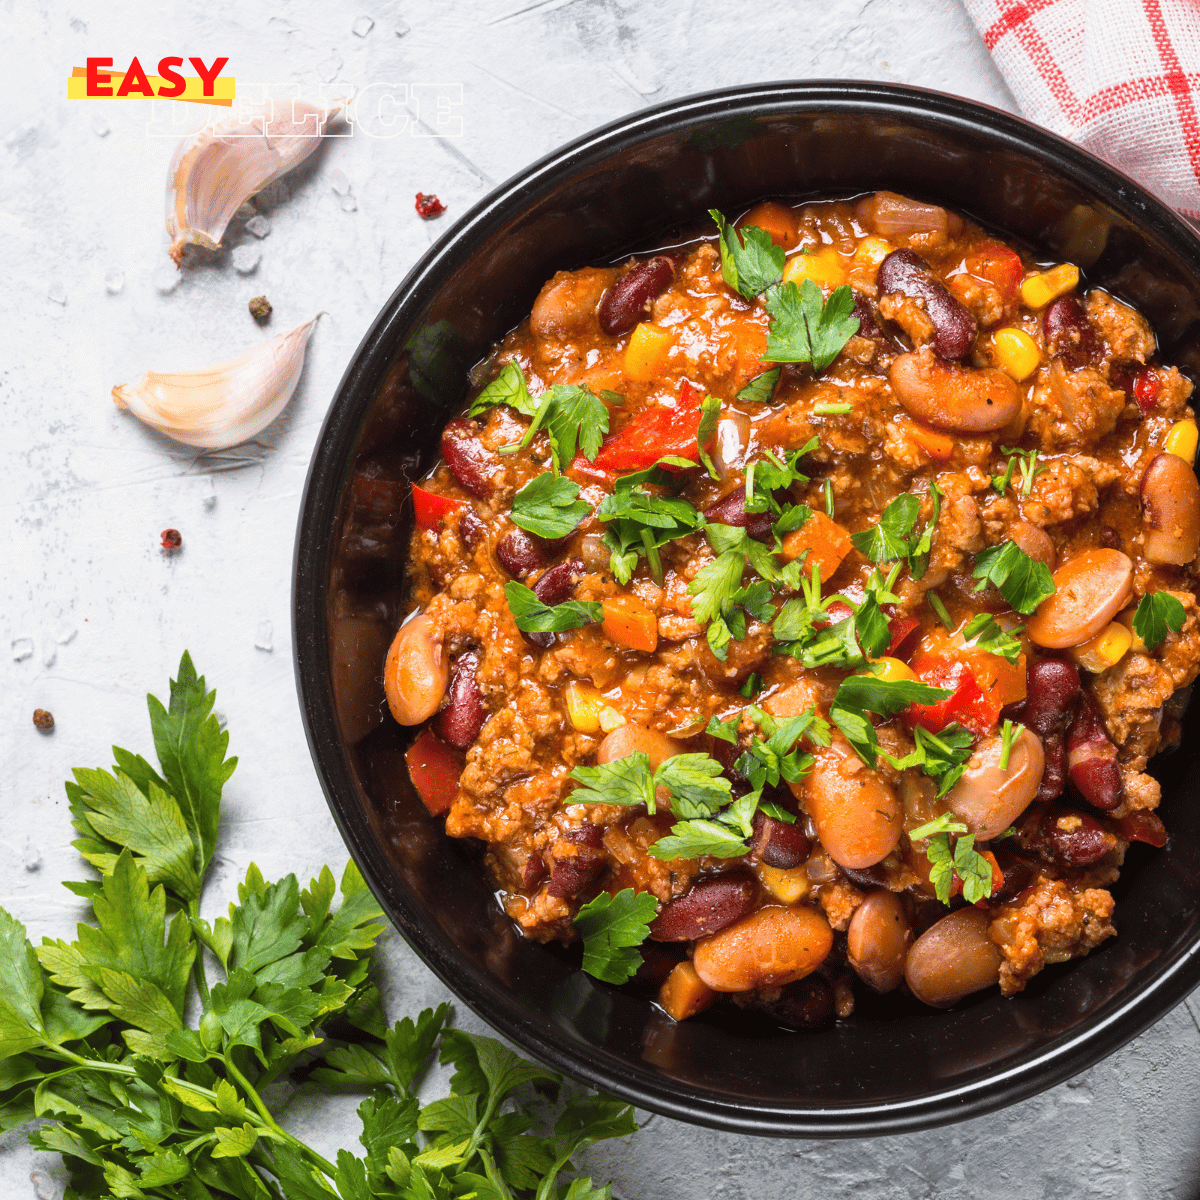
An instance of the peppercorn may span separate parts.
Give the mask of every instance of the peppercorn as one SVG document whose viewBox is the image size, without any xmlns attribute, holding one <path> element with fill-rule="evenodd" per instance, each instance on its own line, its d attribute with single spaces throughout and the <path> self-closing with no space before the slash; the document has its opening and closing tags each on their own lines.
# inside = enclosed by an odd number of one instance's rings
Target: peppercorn
<svg viewBox="0 0 1200 1200">
<path fill-rule="evenodd" d="M 260 323 L 265 323 L 269 318 L 273 310 L 272 306 L 265 295 L 252 298 L 248 304 L 250 314 Z"/>
<path fill-rule="evenodd" d="M 446 207 L 435 194 L 425 194 L 417 192 L 415 207 L 418 214 L 422 219 L 429 220 L 439 216 L 446 211 Z"/>
<path fill-rule="evenodd" d="M 161 536 L 161 545 L 164 550 L 175 550 L 181 548 L 182 544 L 182 535 L 177 529 L 169 528 L 162 531 Z"/>
<path fill-rule="evenodd" d="M 33 723 L 39 730 L 46 731 L 53 730 L 55 723 L 53 715 L 50 711 L 39 708 L 33 712 Z"/>
</svg>

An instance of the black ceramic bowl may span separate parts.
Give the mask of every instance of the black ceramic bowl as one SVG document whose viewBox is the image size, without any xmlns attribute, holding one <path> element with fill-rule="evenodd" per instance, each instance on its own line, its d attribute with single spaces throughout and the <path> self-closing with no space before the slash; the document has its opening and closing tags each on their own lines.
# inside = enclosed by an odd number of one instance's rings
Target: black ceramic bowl
<svg viewBox="0 0 1200 1200">
<path fill-rule="evenodd" d="M 314 453 L 298 527 L 294 599 L 297 676 L 310 747 L 335 818 L 371 888 L 411 946 L 455 994 L 502 1034 L 554 1067 L 653 1111 L 730 1130 L 773 1135 L 862 1135 L 916 1129 L 988 1112 L 1064 1080 L 1150 1026 L 1200 982 L 1200 791 L 1190 748 L 1158 764 L 1171 843 L 1159 853 L 1135 846 L 1118 889 L 1117 937 L 1086 959 L 1046 970 L 1014 1001 L 991 992 L 943 1013 L 894 996 L 860 1004 L 854 1017 L 820 1033 L 794 1033 L 707 1015 L 676 1025 L 646 999 L 599 983 L 578 971 L 578 953 L 523 941 L 502 914 L 470 846 L 449 839 L 416 799 L 401 757 L 411 735 L 386 718 L 380 676 L 384 651 L 403 611 L 403 563 L 411 521 L 407 484 L 433 465 L 441 427 L 468 396 L 468 369 L 525 314 L 549 275 L 669 241 L 713 206 L 735 213 L 761 198 L 845 195 L 885 188 L 954 207 L 1048 259 L 1078 261 L 1090 279 L 1140 307 L 1160 335 L 1163 359 L 1195 374 L 1200 364 L 1200 240 L 1178 217 L 1124 176 L 1059 138 L 1012 116 L 953 97 L 889 85 L 816 82 L 762 85 L 691 97 L 644 110 L 578 140 L 512 178 L 461 219 L 405 278 L 369 331 L 344 376 Z M 1187 719 L 1183 744 L 1190 747 L 1200 710 Z"/>
</svg>

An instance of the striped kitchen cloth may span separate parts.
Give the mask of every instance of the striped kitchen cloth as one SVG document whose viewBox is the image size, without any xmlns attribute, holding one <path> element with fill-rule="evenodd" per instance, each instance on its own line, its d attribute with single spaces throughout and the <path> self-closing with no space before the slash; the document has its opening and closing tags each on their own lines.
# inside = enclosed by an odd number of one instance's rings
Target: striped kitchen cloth
<svg viewBox="0 0 1200 1200">
<path fill-rule="evenodd" d="M 1200 220 L 1200 0 L 964 0 L 965 6 L 1024 115 L 1107 160 L 1188 217 Z"/>
</svg>

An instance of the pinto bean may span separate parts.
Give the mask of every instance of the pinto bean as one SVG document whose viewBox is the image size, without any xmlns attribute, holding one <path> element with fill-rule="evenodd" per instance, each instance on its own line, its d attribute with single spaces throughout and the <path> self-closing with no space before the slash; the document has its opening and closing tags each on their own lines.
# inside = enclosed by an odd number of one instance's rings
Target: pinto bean
<svg viewBox="0 0 1200 1200">
<path fill-rule="evenodd" d="M 587 334 L 596 328 L 598 306 L 606 289 L 610 287 L 617 274 L 615 269 L 586 268 L 572 272 L 560 271 L 543 286 L 531 309 L 530 328 L 536 338 L 564 341 Z"/>
<path fill-rule="evenodd" d="M 1038 645 L 1052 649 L 1062 649 L 1082 644 L 1100 632 L 1126 604 L 1131 596 L 1133 564 L 1125 554 L 1113 549 L 1095 549 L 1076 554 L 1054 573 L 1055 592 L 1041 604 L 1027 625 L 1028 636 Z"/>
<path fill-rule="evenodd" d="M 462 509 L 459 517 L 458 530 L 460 540 L 468 552 L 473 552 L 482 542 L 486 535 L 486 525 L 471 506 L 467 506 Z"/>
<path fill-rule="evenodd" d="M 704 517 L 710 522 L 745 528 L 750 537 L 757 539 L 764 539 L 770 535 L 773 522 L 772 513 L 747 513 L 745 509 L 745 488 L 740 486 L 732 492 L 704 510 Z"/>
<path fill-rule="evenodd" d="M 671 259 L 664 256 L 657 256 L 637 263 L 618 279 L 605 293 L 599 305 L 598 316 L 601 329 L 610 336 L 619 336 L 632 330 L 648 312 L 651 302 L 669 287 L 674 280 L 675 268 Z"/>
<path fill-rule="evenodd" d="M 877 273 L 877 287 L 880 295 L 899 293 L 921 303 L 934 327 L 933 349 L 942 359 L 959 359 L 969 351 L 977 331 L 975 320 L 965 306 L 951 294 L 928 262 L 913 251 L 902 248 L 891 252 L 881 261 Z"/>
<path fill-rule="evenodd" d="M 584 563 L 579 558 L 571 558 L 548 569 L 538 580 L 532 589 L 539 600 L 544 604 L 551 607 L 563 603 L 569 599 L 579 578 L 585 573 Z"/>
<path fill-rule="evenodd" d="M 834 937 L 827 921 L 816 909 L 808 906 L 786 907 L 770 906 L 761 908 L 719 932 L 698 941 L 694 949 L 693 964 L 698 975 L 707 986 L 718 992 L 741 992 L 756 988 L 780 987 L 810 974 L 824 961 L 832 947 Z"/>
<path fill-rule="evenodd" d="M 626 757 L 637 752 L 645 753 L 649 757 L 651 770 L 655 769 L 668 759 L 682 752 L 682 748 L 678 742 L 664 734 L 634 723 L 627 723 L 607 734 L 601 742 L 597 750 L 597 763 L 604 763 Z"/>
<path fill-rule="evenodd" d="M 462 487 L 479 499 L 487 499 L 494 489 L 502 470 L 494 455 L 481 442 L 477 425 L 466 418 L 458 418 L 448 423 L 443 431 L 440 446 L 442 456 L 449 470 Z"/>
<path fill-rule="evenodd" d="M 595 881 L 604 869 L 606 858 L 602 848 L 603 829 L 591 823 L 585 823 L 578 828 L 567 830 L 560 841 L 556 843 L 547 894 L 555 898 L 564 899 L 576 896 Z"/>
<path fill-rule="evenodd" d="M 743 875 L 727 874 L 703 880 L 697 883 L 684 895 L 673 900 L 665 906 L 650 926 L 650 937 L 658 942 L 689 941 L 715 934 L 753 911 L 757 903 L 758 885 L 753 879 Z"/>
<path fill-rule="evenodd" d="M 944 362 L 927 349 L 898 355 L 889 369 L 889 381 L 900 403 L 912 415 L 924 423 L 950 432 L 976 434 L 997 430 L 1008 424 L 1020 411 L 1022 398 L 1018 387 L 1008 375 L 996 369 L 968 369 Z"/>
<path fill-rule="evenodd" d="M 1083 690 L 1080 695 L 1077 715 L 1067 731 L 1065 743 L 1070 781 L 1090 804 L 1103 810 L 1112 810 L 1120 804 L 1122 793 L 1122 779 L 1117 760 L 1117 750 L 1109 736 L 1098 705 L 1090 693 Z"/>
<path fill-rule="evenodd" d="M 1164 452 L 1154 456 L 1146 470 L 1141 483 L 1145 558 L 1153 564 L 1185 565 L 1193 561 L 1200 547 L 1200 484 L 1191 465 L 1178 455 Z"/>
<path fill-rule="evenodd" d="M 521 579 L 546 566 L 546 556 L 543 542 L 519 527 L 514 527 L 502 536 L 495 548 L 496 556 L 506 571 L 515 578 Z"/>
<path fill-rule="evenodd" d="M 397 722 L 404 725 L 416 725 L 426 720 L 436 712 L 446 691 L 449 679 L 449 662 L 440 639 L 435 637 L 433 619 L 428 613 L 422 613 L 408 621 L 397 631 L 387 654 L 384 671 L 385 692 L 390 711 Z"/>
<path fill-rule="evenodd" d="M 487 711 L 477 679 L 480 657 L 476 650 L 468 650 L 456 660 L 447 694 L 447 703 L 435 717 L 434 730 L 442 740 L 459 750 L 465 750 L 474 742 L 487 718 Z"/>
<path fill-rule="evenodd" d="M 1098 367 L 1104 356 L 1104 349 L 1077 295 L 1069 294 L 1056 299 L 1043 314 L 1043 331 L 1050 354 L 1061 357 L 1065 366 L 1071 371 L 1085 367 Z"/>
<path fill-rule="evenodd" d="M 1007 770 L 1001 770 L 1002 737 L 998 734 L 989 735 L 977 745 L 962 776 L 946 796 L 947 807 L 981 840 L 989 840 L 1006 830 L 1034 800 L 1038 792 L 1044 768 L 1044 757 L 1041 741 L 1035 733 L 1026 727 L 1011 744 Z"/>
<path fill-rule="evenodd" d="M 869 894 L 854 912 L 847 931 L 847 948 L 850 964 L 863 981 L 876 992 L 887 993 L 898 987 L 904 977 L 904 964 L 913 941 L 912 929 L 900 898 L 890 890 L 880 889 Z"/>
<path fill-rule="evenodd" d="M 909 952 L 905 966 L 905 980 L 918 1000 L 933 1007 L 947 1008 L 969 994 L 995 984 L 999 978 L 1001 954 L 987 936 L 988 916 L 984 910 L 969 906 L 951 913 L 940 920 L 919 937 Z"/>
<path fill-rule="evenodd" d="M 885 858 L 898 843 L 902 830 L 901 807 L 893 789 L 881 775 L 862 764 L 854 755 L 833 748 L 818 752 L 813 770 L 799 787 L 802 799 L 817 828 L 818 837 L 828 854 L 839 866 L 857 869 L 869 867 Z"/>
<path fill-rule="evenodd" d="M 1071 663 L 1057 659 L 1044 659 L 1030 662 L 1027 671 L 1027 691 L 1023 723 L 1040 735 L 1045 736 L 1064 729 L 1080 691 L 1080 678 L 1077 668 Z"/>
<path fill-rule="evenodd" d="M 1118 839 L 1094 817 L 1076 809 L 1048 811 L 1042 819 L 1039 831 L 1041 839 L 1057 863 L 1066 867 L 1079 867 L 1093 864 L 1118 845 Z"/>
<path fill-rule="evenodd" d="M 790 824 L 772 817 L 760 811 L 753 817 L 753 834 L 751 846 L 765 865 L 779 869 L 793 869 L 806 861 L 809 855 L 809 842 L 799 824 Z"/>
<path fill-rule="evenodd" d="M 1026 554 L 1032 558 L 1045 564 L 1052 572 L 1056 566 L 1057 554 L 1054 542 L 1044 530 L 1024 520 L 1018 520 L 1008 530 L 1009 538 Z"/>
</svg>

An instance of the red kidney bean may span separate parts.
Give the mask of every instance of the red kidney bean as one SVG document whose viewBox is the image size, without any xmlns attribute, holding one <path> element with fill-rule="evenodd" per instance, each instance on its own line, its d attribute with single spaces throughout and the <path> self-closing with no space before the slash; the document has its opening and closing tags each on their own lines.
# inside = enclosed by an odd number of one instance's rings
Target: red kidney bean
<svg viewBox="0 0 1200 1200">
<path fill-rule="evenodd" d="M 434 720 L 434 731 L 446 742 L 458 750 L 465 750 L 474 742 L 488 715 L 483 696 L 477 681 L 477 673 L 481 658 L 476 650 L 469 650 L 459 656 L 454 665 L 446 701 Z"/>
<path fill-rule="evenodd" d="M 1045 803 L 1055 799 L 1062 795 L 1067 780 L 1067 756 L 1061 731 L 1052 734 L 1042 735 L 1044 760 L 1043 773 L 1035 801 Z"/>
<path fill-rule="evenodd" d="M 796 824 L 788 824 L 759 811 L 753 817 L 753 834 L 751 845 L 765 865 L 780 869 L 791 869 L 799 866 L 806 861 L 809 855 L 809 842 L 802 829 Z"/>
<path fill-rule="evenodd" d="M 831 984 L 820 974 L 811 974 L 780 989 L 771 989 L 766 992 L 746 993 L 746 1005 L 761 1012 L 783 1025 L 793 1029 L 816 1029 L 834 1020 L 834 996 Z"/>
<path fill-rule="evenodd" d="M 674 280 L 675 269 L 672 260 L 664 256 L 657 256 L 635 264 L 606 291 L 599 304 L 598 319 L 602 331 L 611 336 L 619 336 L 632 330 L 648 312 L 651 301 L 667 289 Z"/>
<path fill-rule="evenodd" d="M 534 850 L 529 853 L 522 870 L 521 885 L 524 890 L 530 891 L 539 886 L 546 875 L 545 863 L 538 851 Z"/>
<path fill-rule="evenodd" d="M 728 874 L 702 880 L 694 885 L 689 892 L 667 904 L 650 927 L 650 937 L 658 941 L 690 941 L 716 933 L 744 917 L 755 909 L 759 888 L 754 880 L 744 876 Z"/>
<path fill-rule="evenodd" d="M 1007 903 L 1012 900 L 1034 881 L 1037 871 L 1033 864 L 1016 854 L 1005 841 L 993 845 L 993 852 L 1003 873 L 1004 879 L 1002 885 L 988 898 L 991 905 Z"/>
<path fill-rule="evenodd" d="M 1121 836 L 1131 842 L 1136 841 L 1145 843 L 1160 849 L 1166 844 L 1168 837 L 1164 824 L 1155 812 L 1144 810 L 1137 810 L 1119 819 L 1118 826 Z"/>
<path fill-rule="evenodd" d="M 1054 301 L 1043 314 L 1043 328 L 1047 346 L 1051 354 L 1061 357 L 1065 366 L 1072 371 L 1087 366 L 1097 366 L 1103 359 L 1104 347 L 1092 326 L 1077 295 L 1069 294 Z"/>
<path fill-rule="evenodd" d="M 472 508 L 468 506 L 462 509 L 459 519 L 458 530 L 460 540 L 468 551 L 473 552 L 482 542 L 486 534 L 486 526 L 484 522 Z"/>
<path fill-rule="evenodd" d="M 859 320 L 858 336 L 886 344 L 887 340 L 880 327 L 877 318 L 875 308 L 868 298 L 861 293 L 854 291 L 854 303 L 851 315 Z"/>
<path fill-rule="evenodd" d="M 887 870 L 880 864 L 876 864 L 866 868 L 854 868 L 840 867 L 841 872 L 856 886 L 867 891 L 886 886 L 887 882 Z"/>
<path fill-rule="evenodd" d="M 770 535 L 774 518 L 771 513 L 747 513 L 745 509 L 745 488 L 740 486 L 714 504 L 705 509 L 703 514 L 708 521 L 746 529 L 751 538 L 764 539 Z"/>
<path fill-rule="evenodd" d="M 521 528 L 515 526 L 501 538 L 495 548 L 496 556 L 507 572 L 515 578 L 523 578 L 545 566 L 545 554 L 542 542 Z"/>
<path fill-rule="evenodd" d="M 491 494 L 501 470 L 491 451 L 484 447 L 478 436 L 478 428 L 475 423 L 465 418 L 458 418 L 450 422 L 444 429 L 441 440 L 441 452 L 448 468 L 462 487 L 478 498 L 485 499 Z"/>
<path fill-rule="evenodd" d="M 569 599 L 580 576 L 586 572 L 583 562 L 577 558 L 571 558 L 548 569 L 533 586 L 533 590 L 538 599 L 544 604 L 551 607 L 562 603 Z"/>
<path fill-rule="evenodd" d="M 1080 677 L 1075 665 L 1062 660 L 1049 658 L 1030 662 L 1027 671 L 1027 690 L 1024 723 L 1044 737 L 1064 728 L 1080 692 Z"/>
<path fill-rule="evenodd" d="M 1117 751 L 1106 730 L 1098 706 L 1090 693 L 1082 691 L 1076 716 L 1068 730 L 1065 742 L 1070 780 L 1087 802 L 1103 810 L 1112 810 L 1120 804 L 1122 792 L 1122 781 L 1117 759 Z"/>
<path fill-rule="evenodd" d="M 552 865 L 550 882 L 547 891 L 550 896 L 561 899 L 571 898 L 593 883 L 603 871 L 605 864 L 605 854 L 601 848 L 603 831 L 600 827 L 587 823 L 578 828 L 566 831 L 562 838 L 574 847 L 574 853 L 555 858 Z"/>
<path fill-rule="evenodd" d="M 901 248 L 890 252 L 880 263 L 877 274 L 877 285 L 880 295 L 900 293 L 913 299 L 923 301 L 925 310 L 935 328 L 933 349 L 942 359 L 959 359 L 968 352 L 974 340 L 977 327 L 974 319 L 966 307 L 951 294 L 932 268 L 921 256 L 910 250 Z"/>
<path fill-rule="evenodd" d="M 1049 810 L 1043 817 L 1040 828 L 1041 839 L 1057 863 L 1068 868 L 1094 864 L 1118 844 L 1118 839 L 1095 818 L 1076 809 Z"/>
</svg>

